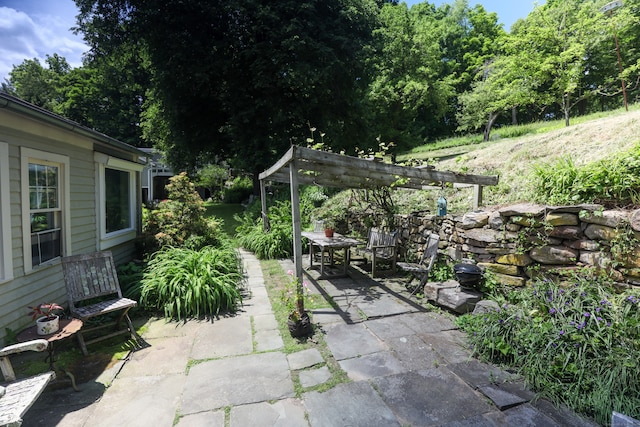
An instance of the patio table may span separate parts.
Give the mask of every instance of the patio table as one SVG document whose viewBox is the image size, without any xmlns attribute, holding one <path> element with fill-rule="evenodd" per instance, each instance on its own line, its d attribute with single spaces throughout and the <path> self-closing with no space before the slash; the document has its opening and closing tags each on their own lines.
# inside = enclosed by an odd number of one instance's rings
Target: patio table
<svg viewBox="0 0 640 427">
<path fill-rule="evenodd" d="M 335 250 L 344 249 L 343 268 L 340 276 L 347 276 L 347 270 L 350 260 L 350 248 L 362 244 L 359 240 L 334 233 L 333 237 L 326 237 L 324 232 L 302 232 L 301 235 L 309 240 L 310 266 L 313 267 L 314 250 L 314 246 L 320 247 L 320 277 L 325 277 L 325 252 L 329 254 L 330 266 L 334 266 L 334 259 L 333 254 Z"/>
</svg>

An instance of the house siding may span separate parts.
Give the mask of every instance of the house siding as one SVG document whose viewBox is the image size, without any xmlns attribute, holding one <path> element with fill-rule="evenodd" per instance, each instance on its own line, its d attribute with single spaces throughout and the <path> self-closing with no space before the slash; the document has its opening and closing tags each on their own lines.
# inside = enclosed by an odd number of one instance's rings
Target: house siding
<svg viewBox="0 0 640 427">
<path fill-rule="evenodd" d="M 69 157 L 69 163 L 69 194 L 69 211 L 64 213 L 70 217 L 70 243 L 67 247 L 71 253 L 65 255 L 95 252 L 99 246 L 99 234 L 97 221 L 96 166 L 93 152 L 98 150 L 96 142 L 86 136 L 77 134 L 72 129 L 66 130 L 49 123 L 43 123 L 32 117 L 0 108 L 0 141 L 8 143 L 9 161 L 9 194 L 11 235 L 2 237 L 11 239 L 11 248 L 13 279 L 0 283 L 0 347 L 8 342 L 5 328 L 15 333 L 32 324 L 27 307 L 44 302 L 55 302 L 66 305 L 67 300 L 60 260 L 55 261 L 48 265 L 34 267 L 31 271 L 25 272 L 23 241 L 21 163 L 21 153 L 22 147 Z M 112 248 L 116 263 L 122 263 L 130 260 L 134 252 L 134 242 L 130 241 Z M 134 161 L 136 155 L 129 153 L 120 153 L 125 160 Z"/>
</svg>

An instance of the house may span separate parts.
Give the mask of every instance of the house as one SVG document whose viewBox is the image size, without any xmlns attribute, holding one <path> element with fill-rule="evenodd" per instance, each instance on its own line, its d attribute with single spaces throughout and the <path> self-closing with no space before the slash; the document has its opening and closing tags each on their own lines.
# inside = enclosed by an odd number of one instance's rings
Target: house
<svg viewBox="0 0 640 427">
<path fill-rule="evenodd" d="M 162 154 L 151 148 L 139 148 L 147 154 L 147 161 L 142 173 L 142 200 L 146 203 L 153 203 L 167 198 L 166 186 L 169 182 L 170 178 L 175 175 L 169 166 L 165 165 L 162 161 Z"/>
<path fill-rule="evenodd" d="M 27 316 L 28 306 L 44 302 L 57 302 L 66 305 L 66 295 L 60 262 L 62 256 L 106 250 L 111 250 L 117 263 L 126 262 L 134 257 L 134 241 L 141 229 L 141 174 L 145 153 L 140 150 L 0 91 L 0 347 L 6 338 L 5 327 L 16 333 L 33 321 Z"/>
</svg>

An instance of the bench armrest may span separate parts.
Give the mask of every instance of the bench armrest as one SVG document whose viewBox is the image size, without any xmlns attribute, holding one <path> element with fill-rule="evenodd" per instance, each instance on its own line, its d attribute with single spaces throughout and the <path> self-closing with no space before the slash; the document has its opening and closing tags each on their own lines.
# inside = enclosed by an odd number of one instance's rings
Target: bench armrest
<svg viewBox="0 0 640 427">
<path fill-rule="evenodd" d="M 48 341 L 44 339 L 38 339 L 22 343 L 11 345 L 0 349 L 0 369 L 6 381 L 15 381 L 16 377 L 8 357 L 10 355 L 20 353 L 26 351 L 36 351 L 41 352 L 48 348 Z"/>
<path fill-rule="evenodd" d="M 20 353 L 26 351 L 36 351 L 40 352 L 46 350 L 48 346 L 48 341 L 44 339 L 37 339 L 30 341 L 16 344 L 5 347 L 0 350 L 0 357 L 8 356 L 8 355 Z"/>
</svg>

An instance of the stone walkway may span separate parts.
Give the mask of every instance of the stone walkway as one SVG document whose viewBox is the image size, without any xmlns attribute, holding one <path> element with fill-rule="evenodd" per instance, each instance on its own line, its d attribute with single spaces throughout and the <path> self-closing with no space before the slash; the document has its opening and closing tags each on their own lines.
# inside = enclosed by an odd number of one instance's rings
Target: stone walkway
<svg viewBox="0 0 640 427">
<path fill-rule="evenodd" d="M 427 311 L 409 297 L 409 293 L 387 281 L 378 284 L 357 268 L 350 270 L 350 278 L 318 280 L 316 271 L 309 272 L 308 283 L 334 302 L 335 308 L 314 311 L 313 318 L 318 333 L 323 333 L 334 360 L 349 379 L 324 392 L 314 391 L 315 387 L 331 380 L 335 374 L 317 349 L 311 349 L 289 354 L 283 353 L 283 343 L 267 294 L 259 261 L 250 253 L 242 252 L 250 293 L 241 312 L 236 316 L 213 321 L 166 322 L 162 320 L 150 320 L 142 336 L 149 346 L 132 353 L 126 361 L 108 369 L 96 381 L 81 384 L 81 393 L 68 388 L 48 390 L 27 414 L 23 426 L 111 426 L 115 425 L 200 427 L 291 426 L 331 427 L 340 426 L 585 426 L 594 425 L 567 410 L 557 409 L 544 400 L 533 401 L 533 395 L 508 373 L 472 359 L 461 334 L 445 315 Z M 290 261 L 281 261 L 284 271 L 293 267 Z M 296 388 L 303 391 L 297 398 Z"/>
</svg>

